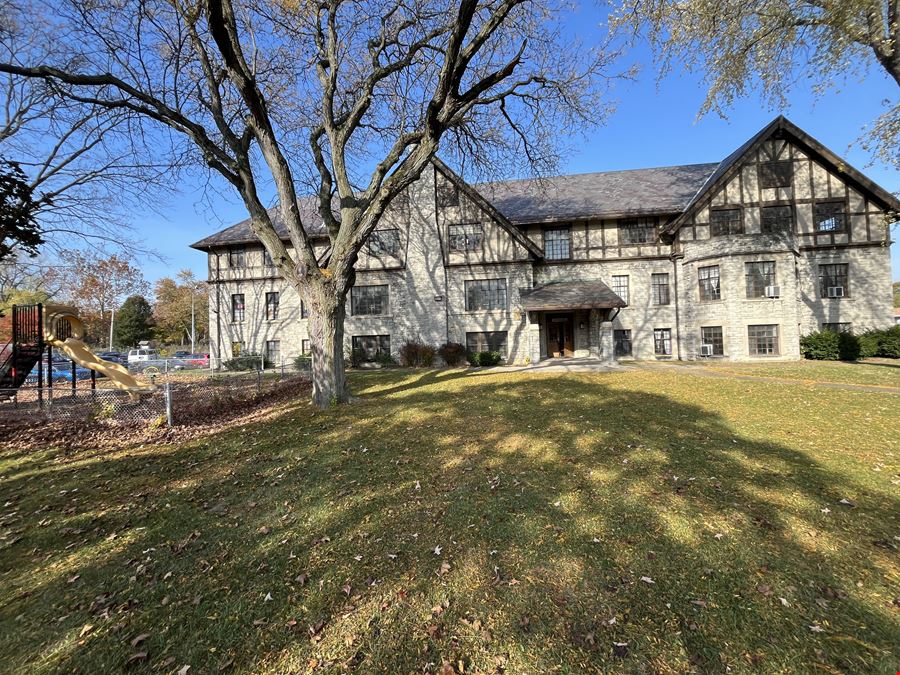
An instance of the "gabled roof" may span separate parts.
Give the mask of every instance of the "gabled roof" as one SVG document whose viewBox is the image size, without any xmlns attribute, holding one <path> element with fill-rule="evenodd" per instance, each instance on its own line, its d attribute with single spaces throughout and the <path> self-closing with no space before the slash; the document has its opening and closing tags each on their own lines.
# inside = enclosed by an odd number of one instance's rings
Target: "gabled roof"
<svg viewBox="0 0 900 675">
<path fill-rule="evenodd" d="M 714 163 L 697 164 L 568 175 L 545 178 L 489 182 L 476 185 L 478 191 L 511 221 L 518 224 L 559 222 L 577 219 L 608 218 L 647 215 L 672 215 L 680 213 L 720 164 Z"/>
<path fill-rule="evenodd" d="M 627 303 L 600 280 L 553 282 L 531 289 L 520 291 L 523 306 L 526 311 L 545 311 L 581 309 L 626 307 Z"/>
<path fill-rule="evenodd" d="M 476 189 L 466 182 L 451 169 L 439 158 L 434 157 L 432 161 L 436 169 L 440 172 L 477 205 L 496 221 L 503 229 L 507 231 L 514 240 L 521 245 L 534 257 L 539 259 L 543 258 L 543 251 L 517 228 L 492 202 L 486 199 Z"/>
<path fill-rule="evenodd" d="M 730 181 L 740 169 L 744 157 L 755 152 L 770 138 L 785 139 L 790 140 L 810 156 L 826 166 L 845 181 L 867 194 L 884 209 L 900 215 L 900 200 L 840 158 L 820 142 L 781 115 L 780 115 L 733 152 L 720 163 L 677 217 L 672 220 L 663 231 L 670 234 L 676 232 L 689 216 L 692 209 Z"/>
<path fill-rule="evenodd" d="M 250 228 L 250 219 L 248 218 L 192 244 L 191 248 L 202 250 L 208 250 L 215 247 L 254 243 L 258 244 L 259 240 Z M 318 212 L 318 198 L 311 195 L 298 197 L 298 204 L 301 220 L 308 234 L 311 238 L 327 236 L 327 230 Z M 278 234 L 284 241 L 289 241 L 289 236 L 278 207 L 273 207 L 267 210 Z M 339 217 L 336 211 L 335 216 Z"/>
</svg>

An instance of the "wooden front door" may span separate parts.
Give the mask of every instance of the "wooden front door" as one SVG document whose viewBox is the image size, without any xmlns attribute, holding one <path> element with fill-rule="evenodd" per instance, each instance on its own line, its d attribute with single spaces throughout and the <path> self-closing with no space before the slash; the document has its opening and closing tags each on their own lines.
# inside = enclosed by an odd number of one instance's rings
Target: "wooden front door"
<svg viewBox="0 0 900 675">
<path fill-rule="evenodd" d="M 574 356 L 574 317 L 572 313 L 567 314 L 547 315 L 548 339 L 548 351 L 552 357 Z"/>
</svg>

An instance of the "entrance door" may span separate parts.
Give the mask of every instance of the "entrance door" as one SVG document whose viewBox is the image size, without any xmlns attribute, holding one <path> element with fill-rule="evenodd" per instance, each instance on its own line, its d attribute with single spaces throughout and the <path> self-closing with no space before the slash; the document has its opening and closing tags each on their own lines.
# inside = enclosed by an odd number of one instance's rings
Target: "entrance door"
<svg viewBox="0 0 900 675">
<path fill-rule="evenodd" d="M 548 339 L 548 351 L 552 357 L 574 356 L 574 317 L 572 313 L 567 314 L 547 315 Z"/>
</svg>

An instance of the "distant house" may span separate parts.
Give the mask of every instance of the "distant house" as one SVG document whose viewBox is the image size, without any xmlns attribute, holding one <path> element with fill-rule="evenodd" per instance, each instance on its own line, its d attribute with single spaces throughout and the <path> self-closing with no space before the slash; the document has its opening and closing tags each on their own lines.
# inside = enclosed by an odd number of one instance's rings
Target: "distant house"
<svg viewBox="0 0 900 675">
<path fill-rule="evenodd" d="M 498 350 L 508 362 L 535 362 L 552 357 L 595 356 L 605 359 L 799 359 L 799 336 L 818 329 L 859 330 L 891 326 L 892 304 L 889 226 L 900 214 L 899 201 L 782 116 L 778 117 L 721 162 L 469 185 L 438 159 L 390 209 L 359 255 L 355 285 L 347 298 L 346 346 L 374 359 L 381 354 L 396 355 L 404 340 L 416 339 L 435 345 L 450 341 L 462 343 L 472 350 Z M 277 273 L 245 220 L 192 245 L 209 256 L 211 350 L 214 365 L 245 349 L 265 353 L 276 361 L 309 352 L 306 307 Z M 312 200 L 300 200 L 301 214 L 317 251 L 325 252 L 328 241 Z"/>
</svg>

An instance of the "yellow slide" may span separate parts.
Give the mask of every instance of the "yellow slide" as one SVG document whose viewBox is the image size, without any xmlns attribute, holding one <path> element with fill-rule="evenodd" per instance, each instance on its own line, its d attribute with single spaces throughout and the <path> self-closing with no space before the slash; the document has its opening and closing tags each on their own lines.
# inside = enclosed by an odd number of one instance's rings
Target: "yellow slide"
<svg viewBox="0 0 900 675">
<path fill-rule="evenodd" d="M 101 359 L 90 351 L 81 340 L 84 333 L 83 325 L 75 308 L 59 305 L 44 305 L 44 338 L 47 343 L 81 366 L 101 373 L 106 376 L 115 388 L 126 391 L 135 395 L 155 391 L 155 385 L 143 383 L 136 378 L 122 365 Z M 64 339 L 58 337 L 63 329 L 64 323 L 71 327 L 71 336 Z"/>
</svg>

